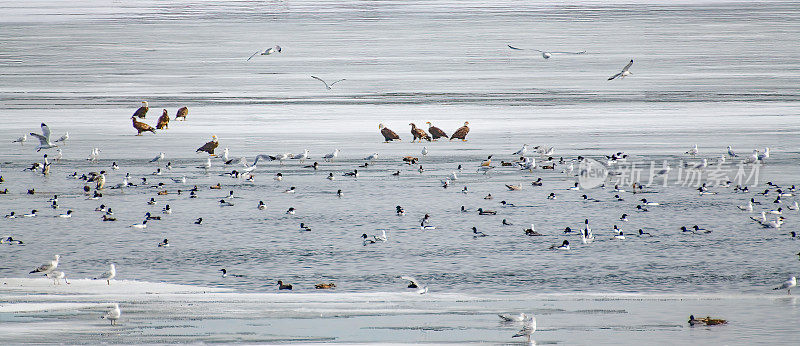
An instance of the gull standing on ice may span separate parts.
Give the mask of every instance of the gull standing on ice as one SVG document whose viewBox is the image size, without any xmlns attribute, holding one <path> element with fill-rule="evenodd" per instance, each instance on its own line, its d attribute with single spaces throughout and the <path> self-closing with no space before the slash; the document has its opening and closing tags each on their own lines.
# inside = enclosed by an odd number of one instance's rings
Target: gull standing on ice
<svg viewBox="0 0 800 346">
<path fill-rule="evenodd" d="M 98 161 L 100 152 L 99 148 L 93 148 L 91 152 L 89 157 L 86 159 L 89 161 L 93 161 L 91 162 Z"/>
<path fill-rule="evenodd" d="M 34 270 L 29 273 L 29 274 L 36 273 L 48 274 L 57 268 L 59 263 L 60 257 L 60 255 L 55 255 L 53 260 L 47 263 L 40 266 Z"/>
<path fill-rule="evenodd" d="M 60 285 L 60 280 L 62 279 L 66 282 L 64 283 L 70 284 L 66 277 L 65 273 L 62 271 L 53 271 L 45 275 L 47 276 L 47 277 L 54 280 L 54 285 L 57 285 L 56 284 Z"/>
<path fill-rule="evenodd" d="M 792 288 L 797 286 L 797 282 L 796 277 L 793 276 L 786 281 L 782 284 L 782 285 L 775 288 L 772 290 L 776 290 L 787 289 L 787 293 L 790 294 Z"/>
<path fill-rule="evenodd" d="M 108 319 L 111 323 L 111 325 L 114 325 L 121 315 L 121 311 L 118 304 L 115 303 L 112 309 L 108 311 L 105 315 L 101 316 L 101 319 Z"/>
<path fill-rule="evenodd" d="M 96 280 L 106 280 L 108 285 L 110 285 L 110 280 L 114 278 L 116 275 L 115 264 L 111 262 L 109 270 L 105 272 L 98 277 L 94 278 Z"/>
<path fill-rule="evenodd" d="M 59 138 L 53 141 L 53 143 L 64 142 L 70 138 L 69 136 L 69 132 L 64 132 L 66 133 Z"/>
<path fill-rule="evenodd" d="M 332 153 L 326 154 L 326 155 L 322 157 L 327 161 L 331 161 L 337 157 L 340 151 L 339 149 L 335 149 Z"/>
<path fill-rule="evenodd" d="M 164 152 L 160 152 L 157 156 L 149 161 L 151 163 L 159 161 L 165 158 L 165 154 Z"/>
<path fill-rule="evenodd" d="M 524 156 L 526 153 L 528 148 L 528 144 L 523 144 L 522 148 L 516 152 L 511 155 L 520 156 Z"/>
<path fill-rule="evenodd" d="M 516 333 L 513 337 L 526 337 L 528 342 L 532 341 L 531 340 L 531 335 L 535 332 L 536 328 L 536 321 L 535 317 L 531 316 L 531 319 L 527 321 L 522 329 Z"/>
<path fill-rule="evenodd" d="M 301 164 L 305 160 L 309 158 L 309 150 L 305 148 L 303 153 L 292 156 L 291 159 L 295 159 L 300 160 Z"/>
</svg>

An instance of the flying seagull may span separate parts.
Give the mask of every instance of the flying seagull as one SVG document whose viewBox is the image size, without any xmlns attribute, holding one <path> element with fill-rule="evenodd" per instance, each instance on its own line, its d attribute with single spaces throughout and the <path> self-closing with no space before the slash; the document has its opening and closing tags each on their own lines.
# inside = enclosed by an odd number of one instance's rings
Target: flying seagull
<svg viewBox="0 0 800 346">
<path fill-rule="evenodd" d="M 40 140 L 40 144 L 37 148 L 37 152 L 43 149 L 48 149 L 58 147 L 51 142 L 50 137 L 51 133 L 49 127 L 45 124 L 41 122 L 42 135 L 35 133 L 30 133 L 30 135 L 35 137 Z"/>
<path fill-rule="evenodd" d="M 250 60 L 257 55 L 269 55 L 282 52 L 282 48 L 278 45 L 274 46 L 276 47 L 271 47 L 266 49 L 262 51 L 258 51 L 251 55 L 247 60 L 248 61 Z"/>
<path fill-rule="evenodd" d="M 330 90 L 334 84 L 345 80 L 347 79 L 341 79 L 329 84 L 320 78 L 315 76 L 311 76 L 311 77 L 320 81 L 324 83 L 327 90 Z"/>
<path fill-rule="evenodd" d="M 631 59 L 629 63 L 622 69 L 622 71 L 608 78 L 608 80 L 612 80 L 618 77 L 623 78 L 633 73 L 629 71 L 629 69 L 632 65 L 634 61 Z"/>
<path fill-rule="evenodd" d="M 554 54 L 586 54 L 586 51 L 574 52 L 552 51 L 544 51 L 536 49 L 531 49 L 533 50 L 541 53 L 542 57 L 545 59 L 549 59 Z M 512 45 L 508 45 L 509 48 L 513 50 L 524 50 L 526 49 L 510 46 Z"/>
</svg>

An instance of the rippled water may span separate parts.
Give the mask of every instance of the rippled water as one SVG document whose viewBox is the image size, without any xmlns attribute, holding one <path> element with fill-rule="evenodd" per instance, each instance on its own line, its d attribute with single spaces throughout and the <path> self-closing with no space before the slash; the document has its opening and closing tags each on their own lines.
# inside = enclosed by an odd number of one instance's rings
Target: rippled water
<svg viewBox="0 0 800 346">
<path fill-rule="evenodd" d="M 336 281 L 338 292 L 397 291 L 404 286 L 398 275 L 411 274 L 430 284 L 431 291 L 498 295 L 531 293 L 597 292 L 771 294 L 770 287 L 798 273 L 797 246 L 786 234 L 797 229 L 797 212 L 790 213 L 782 230 L 764 230 L 735 208 L 752 196 L 717 187 L 718 195 L 698 197 L 693 187 L 653 187 L 646 198 L 664 203 L 647 213 L 632 212 L 640 197 L 626 193 L 624 202 L 612 202 L 612 191 L 600 189 L 585 192 L 602 203 L 581 202 L 581 192 L 564 190 L 576 179 L 557 170 L 526 173 L 504 166 L 485 176 L 474 171 L 487 154 L 509 162 L 522 144 L 556 146 L 556 157 L 593 157 L 624 151 L 636 162 L 685 160 L 682 153 L 697 142 L 703 157 L 715 162 L 729 144 L 745 155 L 755 148 L 771 147 L 773 154 L 761 171 L 761 183 L 797 184 L 800 145 L 798 107 L 800 7 L 790 1 L 749 4 L 720 2 L 625 4 L 592 1 L 561 6 L 538 2 L 287 2 L 75 2 L 69 5 L 0 2 L 0 120 L 0 169 L 10 193 L 0 197 L 1 212 L 40 210 L 38 218 L 0 220 L 0 234 L 25 240 L 25 247 L 4 246 L 0 255 L 0 277 L 21 277 L 52 254 L 61 253 L 63 269 L 73 277 L 93 277 L 112 261 L 118 264 L 119 278 L 224 287 L 259 292 L 274 290 L 276 279 L 292 282 L 298 290 L 310 290 L 316 282 Z M 208 175 L 198 168 L 205 156 L 193 152 L 215 133 L 235 157 L 311 149 L 312 161 L 339 147 L 342 157 L 314 172 L 295 161 L 259 165 L 255 184 L 219 175 L 237 168 L 216 161 Z M 112 161 L 123 167 L 109 174 L 110 186 L 120 182 L 125 173 L 168 184 L 169 196 L 156 196 L 154 188 L 106 189 L 102 201 L 86 200 L 80 190 L 84 182 L 65 178 L 69 173 L 109 170 Z M 71 138 L 48 178 L 22 170 L 41 158 L 30 139 L 23 148 L 9 141 L 37 128 L 44 120 L 58 136 L 69 130 Z M 133 136 L 129 117 L 142 100 L 150 101 L 149 123 L 154 123 L 162 108 L 190 107 L 189 118 L 155 135 Z M 472 129 L 468 142 L 409 143 L 408 122 L 431 121 L 449 133 L 468 120 Z M 139 232 L 127 227 L 148 211 L 158 214 L 166 202 L 176 211 Z M 587 217 L 599 240 L 582 246 L 576 236 L 562 236 L 563 227 L 578 229 Z M 585 55 L 557 55 L 546 61 L 534 52 L 508 50 L 507 45 L 551 50 L 588 51 Z M 148 175 L 158 166 L 146 162 L 162 150 L 175 168 L 161 177 Z M 656 236 L 610 241 L 614 223 L 630 234 L 642 227 Z M 340 176 L 375 151 L 381 156 L 355 179 Z M 405 142 L 383 144 L 377 130 L 379 121 L 398 132 Z M 399 161 L 403 155 L 418 155 L 423 145 L 431 152 L 421 160 L 423 174 Z M 358 236 L 388 230 L 390 242 L 363 247 Z M 117 223 L 101 222 L 93 209 L 102 203 L 114 208 Z M 623 80 L 605 81 L 633 57 L 633 75 Z M 684 235 L 678 227 L 697 223 L 714 231 L 706 235 Z M 251 53 L 277 43 L 284 53 L 246 60 Z M 439 181 L 460 165 L 464 166 L 452 188 L 442 189 Z M 457 212 L 460 206 L 498 210 L 497 217 Z M 574 243 L 571 252 L 551 252 L 546 248 L 567 238 Z M 236 206 L 221 209 L 216 201 L 234 189 Z M 328 92 L 311 74 L 330 80 L 347 78 Z M 426 212 L 437 231 L 420 231 L 417 225 Z M 522 231 L 532 222 L 546 237 L 526 237 Z M 99 163 L 84 161 L 93 146 L 103 150 Z M 246 277 L 221 279 L 216 271 L 223 267 Z M 61 209 L 51 211 L 47 199 L 58 193 Z M 76 212 L 72 219 L 51 218 L 69 208 Z M 185 191 L 197 184 L 200 198 L 189 199 Z M 506 191 L 504 185 L 523 182 L 523 191 Z M 491 236 L 472 239 L 472 225 Z M 174 245 L 164 250 L 154 245 L 165 237 Z M 300 221 L 312 227 L 310 234 L 297 232 Z M 395 205 L 404 206 L 407 216 L 394 216 Z M 528 184 L 539 176 L 546 181 L 542 188 Z M 184 176 L 190 181 L 176 185 L 168 178 Z M 623 212 L 631 215 L 627 224 L 616 220 Z M 268 205 L 266 212 L 255 209 L 259 199 Z M 501 199 L 522 206 L 500 208 Z M 759 198 L 771 210 L 773 196 Z M 271 179 L 278 171 L 286 177 L 281 183 Z M 281 193 L 290 186 L 298 187 L 295 195 Z M 294 216 L 283 213 L 291 206 L 299 210 Z M 544 199 L 555 190 L 559 200 Z M 155 196 L 159 206 L 144 203 Z M 502 227 L 504 217 L 515 225 Z M 220 182 L 223 190 L 207 189 Z M 201 227 L 191 222 L 203 216 Z M 334 171 L 335 181 L 323 179 Z M 33 186 L 38 194 L 24 195 Z"/>
</svg>

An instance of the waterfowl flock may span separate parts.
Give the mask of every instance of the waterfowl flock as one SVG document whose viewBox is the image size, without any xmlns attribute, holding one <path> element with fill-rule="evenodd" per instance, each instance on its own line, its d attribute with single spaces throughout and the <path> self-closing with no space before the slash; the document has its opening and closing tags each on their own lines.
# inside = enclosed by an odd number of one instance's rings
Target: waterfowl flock
<svg viewBox="0 0 800 346">
<path fill-rule="evenodd" d="M 306 241 L 330 231 L 330 226 L 314 220 L 306 209 L 297 209 L 294 204 L 276 203 L 266 194 L 255 200 L 250 192 L 241 197 L 238 191 L 253 191 L 258 177 L 267 176 L 276 189 L 270 193 L 290 195 L 297 201 L 335 197 L 340 200 L 350 195 L 364 197 L 364 189 L 345 195 L 341 186 L 395 183 L 410 191 L 423 192 L 419 196 L 441 195 L 459 202 L 460 208 L 431 207 L 428 213 L 423 205 L 391 207 L 381 212 L 384 217 L 394 214 L 403 226 L 386 227 L 382 217 L 367 223 L 373 228 L 355 227 L 354 233 L 341 239 L 366 251 L 388 246 L 417 232 L 444 237 L 469 237 L 474 244 L 494 242 L 499 238 L 510 239 L 533 251 L 550 251 L 555 256 L 567 256 L 574 252 L 591 252 L 609 242 L 619 243 L 659 241 L 665 237 L 696 236 L 691 243 L 724 231 L 710 222 L 659 227 L 644 223 L 645 214 L 672 207 L 664 191 L 676 188 L 615 181 L 623 164 L 636 156 L 619 151 L 608 155 L 590 157 L 577 155 L 555 157 L 555 146 L 518 144 L 503 154 L 480 153 L 443 159 L 437 139 L 467 140 L 468 121 L 449 136 L 429 121 L 427 131 L 410 122 L 411 141 L 426 144 L 402 155 L 388 155 L 371 148 L 353 154 L 334 147 L 318 151 L 324 155 L 314 155 L 314 150 L 303 148 L 297 153 L 257 154 L 250 165 L 246 157 L 231 160 L 229 147 L 219 152 L 220 140 L 215 134 L 192 153 L 159 152 L 144 159 L 100 158 L 100 148 L 92 148 L 85 171 L 74 171 L 68 162 L 52 160 L 46 153 L 24 170 L 18 185 L 31 187 L 10 193 L 16 197 L 32 196 L 23 203 L 33 209 L 4 211 L 6 221 L 55 217 L 65 222 L 88 215 L 112 225 L 118 218 L 110 206 L 124 205 L 127 212 L 119 216 L 131 230 L 153 238 L 148 244 L 165 254 L 184 245 L 160 224 L 181 215 L 190 216 L 180 227 L 213 228 L 203 220 L 213 220 L 216 226 L 230 209 L 259 212 Z M 795 184 L 767 182 L 767 189 L 724 181 L 682 191 L 698 202 L 721 195 L 731 201 L 730 210 L 744 225 L 751 221 L 762 232 L 781 232 L 798 212 Z M 573 219 L 556 226 L 534 227 L 533 219 L 542 217 L 523 210 L 557 202 L 584 222 L 580 225 Z M 295 279 L 293 284 L 278 279 L 276 289 L 285 292 L 313 289 L 346 290 L 348 286 L 337 282 L 318 283 L 320 278 Z M 583 184 L 581 172 L 588 160 L 603 160 L 609 176 L 595 187 Z M 68 283 L 59 255 L 37 267 L 29 274 L 44 275 L 56 284 Z M 694 161 L 675 168 L 692 171 L 708 171 L 716 164 L 701 156 L 703 152 L 696 144 L 682 154 Z M 750 157 L 738 158 L 729 146 L 722 155 L 748 166 L 767 165 L 772 151 L 756 149 Z M 50 212 L 42 212 L 37 180 L 43 176 L 70 187 L 46 195 Z M 58 142 L 50 141 L 50 127 L 41 123 L 42 135 L 30 133 L 41 140 L 35 151 L 65 149 L 66 133 Z M 603 208 L 620 223 L 593 222 L 580 216 L 585 208 Z M 24 232 L 12 231 L 14 237 L 0 237 L 0 244 L 24 246 L 38 240 L 25 238 Z M 117 277 L 117 266 L 112 262 L 107 270 L 94 278 L 109 285 Z M 131 118 L 139 133 L 152 130 L 136 119 L 144 119 L 148 111 L 139 109 Z M 386 142 L 400 141 L 400 135 L 379 123 L 380 134 Z M 100 202 L 95 210 L 75 207 L 77 199 Z M 794 275 L 774 290 L 786 290 L 789 295 L 796 282 Z M 257 275 L 231 274 L 221 268 L 222 279 L 246 279 Z M 412 279 L 408 286 L 425 295 L 430 288 Z M 374 196 L 392 203 L 393 195 L 367 188 Z M 525 324 L 517 336 L 528 337 L 535 331 L 535 325 Z M 218 211 L 196 207 L 201 201 L 216 201 Z M 168 117 L 164 109 L 157 129 L 168 129 Z M 656 176 L 668 174 L 672 167 L 665 164 L 655 171 Z M 118 306 L 106 317 L 114 324 L 120 314 Z M 147 173 L 133 175 L 126 170 L 147 166 Z M 314 184 L 297 184 L 299 178 L 316 179 Z M 702 318 L 694 324 L 725 324 Z M 127 198 L 137 198 L 136 207 L 125 205 Z M 283 210 L 286 216 L 280 219 L 272 213 Z M 514 227 L 515 221 L 531 227 Z M 70 153 L 59 151 L 59 160 Z M 785 239 L 796 239 L 794 231 Z M 25 143 L 19 137 L 11 143 Z M 0 175 L 0 183 L 8 182 Z"/>
</svg>

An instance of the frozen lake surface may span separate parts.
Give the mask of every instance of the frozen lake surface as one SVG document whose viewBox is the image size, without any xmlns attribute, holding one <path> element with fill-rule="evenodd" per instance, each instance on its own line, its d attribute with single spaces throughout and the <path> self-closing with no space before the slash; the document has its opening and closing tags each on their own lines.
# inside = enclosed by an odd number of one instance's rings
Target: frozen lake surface
<svg viewBox="0 0 800 346">
<path fill-rule="evenodd" d="M 535 1 L 518 2 L 206 1 L 164 3 L 155 1 L 40 3 L 0 1 L 0 165 L 1 215 L 39 210 L 37 218 L 0 219 L 0 235 L 24 240 L 25 246 L 0 244 L 0 342 L 129 343 L 213 342 L 510 343 L 519 326 L 499 323 L 496 313 L 528 312 L 538 316 L 537 343 L 599 344 L 777 343 L 798 335 L 796 298 L 770 289 L 799 272 L 798 245 L 787 233 L 798 230 L 798 212 L 786 209 L 797 197 L 783 197 L 785 223 L 780 230 L 764 229 L 735 207 L 755 196 L 757 211 L 777 208 L 774 193 L 758 196 L 767 181 L 783 186 L 800 185 L 799 43 L 800 7 L 796 2 L 733 3 L 717 1 L 624 4 L 599 0 L 557 5 Z M 772 150 L 749 194 L 713 186 L 716 195 L 699 196 L 694 186 L 651 186 L 646 195 L 613 192 L 611 187 L 569 192 L 576 178 L 562 169 L 525 171 L 499 165 L 524 144 L 555 147 L 556 162 L 582 156 L 605 161 L 605 156 L 622 150 L 643 167 L 645 184 L 650 162 L 716 162 L 730 144 L 742 157 L 768 146 Z M 244 167 L 215 160 L 208 174 L 199 168 L 206 156 L 193 152 L 214 133 L 233 158 L 311 150 L 310 161 L 259 164 L 254 183 L 222 174 Z M 70 137 L 47 177 L 23 169 L 43 159 L 31 137 L 23 147 L 11 140 L 38 129 L 45 121 L 57 137 L 68 130 Z M 152 107 L 145 121 L 153 125 L 164 107 L 172 117 L 181 105 L 190 108 L 187 122 L 172 122 L 169 130 L 137 137 L 128 118 L 144 99 Z M 423 127 L 428 120 L 450 133 L 469 120 L 469 142 L 410 143 L 409 121 Z M 128 172 L 139 187 L 105 190 L 101 200 L 88 200 L 82 191 L 85 181 L 66 178 L 68 174 L 108 170 L 108 186 L 117 185 Z M 57 286 L 27 273 L 56 254 L 72 284 Z M 730 324 L 716 328 L 688 328 L 688 314 L 726 318 Z M 588 217 L 597 239 L 590 245 L 562 232 L 566 226 L 578 231 Z M 124 315 L 116 327 L 98 318 L 111 302 L 120 302 Z M 588 51 L 581 55 L 556 55 L 546 61 L 534 51 L 512 51 L 506 45 L 558 51 Z M 413 275 L 430 287 L 426 296 L 406 290 L 401 275 Z M 118 277 L 111 285 L 87 280 L 105 271 L 109 262 L 117 263 Z M 384 123 L 405 139 L 398 143 L 382 143 L 377 124 Z M 148 211 L 163 218 L 142 230 L 128 228 Z M 389 232 L 389 242 L 363 246 L 359 235 Z M 148 163 L 160 151 L 174 167 L 160 176 L 150 174 L 166 162 Z M 634 212 L 641 196 L 662 203 L 646 213 Z M 279 43 L 281 54 L 246 59 L 254 52 Z M 117 222 L 100 222 L 99 204 L 113 208 Z M 633 58 L 630 78 L 606 81 Z M 713 233 L 684 235 L 678 228 L 698 224 Z M 489 154 L 497 168 L 485 175 L 475 171 Z M 400 161 L 406 155 L 418 156 L 425 172 Z M 436 231 L 420 231 L 419 220 L 427 212 Z M 573 246 L 567 253 L 547 249 L 567 238 Z M 439 182 L 455 170 L 460 178 L 445 190 Z M 328 90 L 310 74 L 328 80 L 347 79 Z M 230 189 L 235 191 L 234 207 L 218 207 Z M 276 280 L 293 283 L 294 293 L 277 292 Z M 629 236 L 625 241 L 611 240 L 615 223 Z M 318 292 L 313 285 L 335 281 L 335 291 Z M 98 163 L 85 160 L 94 146 L 102 149 Z M 320 157 L 341 148 L 340 158 L 328 164 Z M 523 232 L 532 222 L 543 237 L 527 237 Z M 363 158 L 377 151 L 380 157 L 364 169 Z M 696 143 L 701 153 L 695 158 L 682 154 Z M 476 208 L 498 210 L 495 216 L 477 216 Z M 60 209 L 52 210 L 48 199 L 58 194 Z M 244 277 L 219 277 L 221 267 Z M 187 190 L 197 185 L 199 198 L 189 199 Z M 489 235 L 474 240 L 471 226 Z M 522 191 L 508 191 L 504 184 L 522 184 Z M 68 209 L 75 212 L 70 219 L 54 218 Z M 640 227 L 654 237 L 633 237 Z M 735 175 L 739 157 L 725 168 Z M 406 216 L 395 216 L 395 205 L 404 207 Z M 160 214 L 165 203 L 175 211 L 170 215 Z M 358 179 L 341 175 L 359 168 Z M 320 161 L 319 171 L 303 167 Z M 602 202 L 584 202 L 582 193 Z M 298 232 L 301 221 L 313 231 Z M 170 248 L 155 246 L 168 237 Z M 529 184 L 541 176 L 543 187 Z M 517 207 L 500 207 L 504 199 Z M 295 185 L 297 194 L 282 193 Z"/>
</svg>

